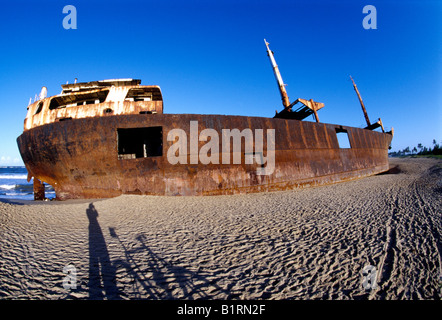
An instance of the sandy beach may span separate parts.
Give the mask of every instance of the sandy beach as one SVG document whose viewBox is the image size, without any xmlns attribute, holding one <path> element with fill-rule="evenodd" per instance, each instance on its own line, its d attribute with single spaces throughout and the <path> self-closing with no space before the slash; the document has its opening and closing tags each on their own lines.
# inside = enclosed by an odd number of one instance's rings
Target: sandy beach
<svg viewBox="0 0 442 320">
<path fill-rule="evenodd" d="M 362 179 L 333 185 L 289 191 L 228 196 L 192 197 L 125 196 L 103 200 L 27 203 L 22 204 L 0 203 L 0 299 L 339 299 L 441 299 L 442 295 L 442 160 L 422 158 L 391 159 L 391 172 Z"/>
</svg>

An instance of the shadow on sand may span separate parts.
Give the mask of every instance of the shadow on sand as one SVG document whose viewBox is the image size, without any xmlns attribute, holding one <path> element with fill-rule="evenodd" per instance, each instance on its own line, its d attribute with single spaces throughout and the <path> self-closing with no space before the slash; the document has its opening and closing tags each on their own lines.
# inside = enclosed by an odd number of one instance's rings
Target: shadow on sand
<svg viewBox="0 0 442 320">
<path fill-rule="evenodd" d="M 117 239 L 123 248 L 125 253 L 125 259 L 119 259 L 114 263 L 119 267 L 124 268 L 131 280 L 132 286 L 136 288 L 136 295 L 143 298 L 167 300 L 176 299 L 208 299 L 212 298 L 213 294 L 222 292 L 228 295 L 227 291 L 222 289 L 217 285 L 215 280 L 209 280 L 212 274 L 206 274 L 200 270 L 192 271 L 184 267 L 171 263 L 152 251 L 146 243 L 147 239 L 144 234 L 140 234 L 135 237 L 140 244 L 129 250 L 124 244 L 116 233 L 115 228 L 109 228 L 110 235 Z M 140 255 L 149 257 L 144 262 L 136 257 Z"/>
<path fill-rule="evenodd" d="M 181 266 L 175 265 L 153 252 L 147 244 L 147 238 L 143 233 L 135 236 L 138 243 L 129 246 L 124 244 L 116 232 L 115 228 L 109 227 L 110 235 L 118 241 L 124 251 L 124 257 L 111 261 L 102 230 L 97 220 L 98 213 L 94 205 L 90 203 L 86 213 L 89 220 L 89 298 L 94 300 L 130 298 L 135 299 L 209 299 L 216 293 L 224 293 L 229 296 L 228 292 L 217 285 L 215 280 L 210 280 L 211 274 L 206 274 L 200 270 L 192 271 Z M 118 289 L 116 275 L 117 271 L 123 275 L 124 283 L 119 284 L 120 288 L 131 286 L 126 293 L 124 289 Z"/>
<path fill-rule="evenodd" d="M 111 299 L 119 299 L 120 297 L 116 283 L 116 276 L 115 269 L 111 262 L 104 237 L 100 226 L 97 220 L 98 213 L 93 203 L 90 203 L 86 213 L 89 220 L 89 294 L 89 298 L 94 300 Z"/>
</svg>

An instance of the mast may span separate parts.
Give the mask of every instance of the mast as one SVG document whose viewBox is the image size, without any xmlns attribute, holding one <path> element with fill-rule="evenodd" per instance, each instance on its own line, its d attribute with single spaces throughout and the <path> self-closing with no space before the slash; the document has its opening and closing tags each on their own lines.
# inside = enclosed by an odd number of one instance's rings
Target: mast
<svg viewBox="0 0 442 320">
<path fill-rule="evenodd" d="M 371 126 L 371 124 L 366 110 L 360 94 L 356 85 L 352 77 L 350 76 L 351 79 L 353 83 L 354 89 L 356 92 L 362 108 L 366 122 L 367 122 L 367 126 Z"/>
<path fill-rule="evenodd" d="M 269 48 L 269 44 L 264 38 L 264 41 L 266 45 L 267 51 L 273 70 L 279 89 L 281 96 L 282 102 L 285 108 L 286 108 L 290 106 L 289 98 L 285 89 L 285 84 L 284 84 L 280 73 L 272 52 Z"/>
</svg>

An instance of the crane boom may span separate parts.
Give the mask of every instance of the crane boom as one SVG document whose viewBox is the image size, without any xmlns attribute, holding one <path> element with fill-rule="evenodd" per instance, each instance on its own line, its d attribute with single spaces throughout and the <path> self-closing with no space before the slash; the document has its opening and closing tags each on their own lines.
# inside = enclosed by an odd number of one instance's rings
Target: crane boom
<svg viewBox="0 0 442 320">
<path fill-rule="evenodd" d="M 264 41 L 266 45 L 267 51 L 273 70 L 278 86 L 281 96 L 282 102 L 285 108 L 289 107 L 290 103 L 289 98 L 285 89 L 285 85 L 283 81 L 274 57 L 273 53 L 270 49 L 269 47 L 269 43 L 264 39 Z"/>
<path fill-rule="evenodd" d="M 357 94 L 359 100 L 364 114 L 365 119 L 367 123 L 367 126 L 369 126 L 371 125 L 366 109 L 361 97 L 361 96 L 357 87 L 352 77 L 350 76 L 351 79 L 353 83 L 354 89 Z"/>
</svg>

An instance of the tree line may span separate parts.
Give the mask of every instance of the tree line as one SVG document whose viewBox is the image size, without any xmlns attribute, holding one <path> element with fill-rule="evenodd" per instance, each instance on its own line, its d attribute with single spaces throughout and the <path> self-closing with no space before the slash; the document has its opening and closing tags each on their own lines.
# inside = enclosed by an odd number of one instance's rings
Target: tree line
<svg viewBox="0 0 442 320">
<path fill-rule="evenodd" d="M 412 148 L 408 147 L 408 146 L 402 150 L 391 152 L 390 151 L 389 156 L 395 157 L 411 155 L 442 155 L 442 145 L 438 143 L 434 138 L 433 140 L 433 145 L 432 147 L 428 147 L 424 146 L 420 143 L 416 146 Z"/>
</svg>

